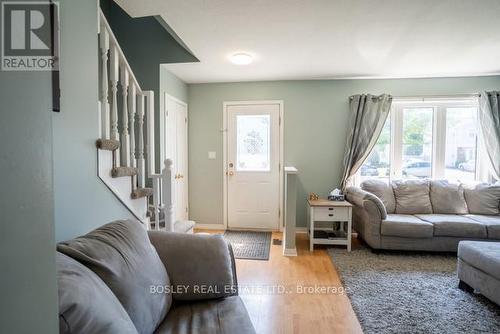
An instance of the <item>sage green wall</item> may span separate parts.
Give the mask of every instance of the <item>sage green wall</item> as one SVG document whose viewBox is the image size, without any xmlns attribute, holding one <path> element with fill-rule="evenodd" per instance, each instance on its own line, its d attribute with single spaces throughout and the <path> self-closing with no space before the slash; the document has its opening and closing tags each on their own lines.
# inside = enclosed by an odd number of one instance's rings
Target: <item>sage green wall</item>
<svg viewBox="0 0 500 334">
<path fill-rule="evenodd" d="M 160 110 L 163 110 L 165 101 L 164 97 L 165 93 L 166 93 L 182 101 L 187 103 L 188 99 L 188 88 L 187 84 L 172 73 L 163 65 L 160 65 Z"/>
<path fill-rule="evenodd" d="M 0 192 L 0 267 L 0 333 L 34 333 L 49 334 L 58 332 L 56 275 L 55 268 L 54 217 L 52 175 L 52 109 L 51 72 L 0 72 L 0 163 L 0 171 L 3 191 Z"/>
<path fill-rule="evenodd" d="M 53 113 L 54 188 L 55 208 L 56 241 L 61 241 L 86 233 L 95 228 L 116 219 L 133 218 L 131 214 L 118 200 L 97 176 L 97 158 L 95 141 L 100 135 L 98 129 L 98 86 L 97 2 L 92 0 L 79 1 L 71 0 L 62 0 L 61 6 L 61 113 Z"/>
<path fill-rule="evenodd" d="M 389 93 L 395 96 L 434 95 L 447 94 L 465 94 L 478 92 L 482 90 L 500 89 L 500 76 L 486 77 L 383 80 L 331 80 L 198 84 L 189 85 L 189 182 L 190 218 L 202 224 L 223 224 L 222 198 L 223 194 L 222 161 L 222 105 L 224 101 L 249 100 L 284 100 L 284 148 L 285 164 L 296 166 L 299 170 L 297 206 L 297 226 L 305 226 L 306 218 L 305 201 L 309 192 L 315 192 L 324 196 L 332 189 L 339 186 L 348 115 L 348 96 L 360 93 Z M 208 160 L 207 151 L 217 151 L 217 160 Z"/>
<path fill-rule="evenodd" d="M 58 333 L 56 274 L 55 276 L 55 256 L 52 171 L 51 114 L 51 80 L 50 73 L 38 72 L 0 72 L 0 140 L 2 144 L 0 151 L 0 169 L 4 191 L 0 192 L 0 262 L 1 266 L 0 283 L 0 333 Z"/>
</svg>

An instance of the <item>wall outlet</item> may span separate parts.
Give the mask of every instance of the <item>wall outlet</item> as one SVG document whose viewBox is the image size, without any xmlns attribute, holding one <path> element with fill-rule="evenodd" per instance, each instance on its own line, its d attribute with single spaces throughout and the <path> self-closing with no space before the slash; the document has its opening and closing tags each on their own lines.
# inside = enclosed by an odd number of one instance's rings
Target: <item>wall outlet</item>
<svg viewBox="0 0 500 334">
<path fill-rule="evenodd" d="M 208 159 L 213 160 L 217 159 L 216 158 L 216 152 L 212 151 L 209 151 L 208 154 Z"/>
</svg>

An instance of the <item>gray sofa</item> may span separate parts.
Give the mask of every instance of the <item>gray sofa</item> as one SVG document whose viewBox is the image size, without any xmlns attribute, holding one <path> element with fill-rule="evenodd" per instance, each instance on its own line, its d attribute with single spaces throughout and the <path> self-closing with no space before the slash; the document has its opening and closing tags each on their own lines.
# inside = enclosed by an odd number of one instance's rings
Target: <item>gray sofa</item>
<svg viewBox="0 0 500 334">
<path fill-rule="evenodd" d="M 146 232 L 137 221 L 114 221 L 83 236 L 57 245 L 57 257 L 60 333 L 159 333 L 255 333 L 246 309 L 238 294 L 234 259 L 231 248 L 220 235 L 202 235 L 182 234 L 154 231 Z"/>
<path fill-rule="evenodd" d="M 420 180 L 394 181 L 389 185 L 379 180 L 369 180 L 361 183 L 361 188 L 355 187 L 346 188 L 346 198 L 354 205 L 353 212 L 353 227 L 372 249 L 401 250 L 436 251 L 445 251 L 456 252 L 460 240 L 477 240 L 500 241 L 500 185 L 478 184 L 469 186 L 450 182 L 443 180 Z"/>
</svg>

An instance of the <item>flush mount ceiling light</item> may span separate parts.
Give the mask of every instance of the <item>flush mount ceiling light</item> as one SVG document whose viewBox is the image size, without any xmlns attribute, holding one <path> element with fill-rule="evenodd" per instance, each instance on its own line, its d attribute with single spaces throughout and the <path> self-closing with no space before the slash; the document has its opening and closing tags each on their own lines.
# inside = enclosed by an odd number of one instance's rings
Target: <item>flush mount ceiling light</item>
<svg viewBox="0 0 500 334">
<path fill-rule="evenodd" d="M 233 64 L 240 65 L 246 65 L 250 64 L 253 60 L 253 58 L 250 54 L 244 53 L 234 53 L 230 58 L 230 59 Z"/>
</svg>

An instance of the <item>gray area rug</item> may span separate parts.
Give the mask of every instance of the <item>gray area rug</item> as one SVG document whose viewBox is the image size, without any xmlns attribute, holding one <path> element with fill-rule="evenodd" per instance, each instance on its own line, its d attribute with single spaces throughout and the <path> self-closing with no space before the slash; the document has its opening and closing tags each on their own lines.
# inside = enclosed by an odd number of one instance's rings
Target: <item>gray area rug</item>
<svg viewBox="0 0 500 334">
<path fill-rule="evenodd" d="M 272 233 L 270 232 L 237 231 L 225 231 L 224 238 L 232 245 L 235 258 L 242 259 L 265 260 L 269 259 L 270 246 Z"/>
<path fill-rule="evenodd" d="M 374 255 L 369 249 L 362 247 L 348 253 L 343 249 L 330 248 L 328 251 L 340 275 L 351 301 L 354 310 L 366 334 L 377 333 L 500 333 L 500 307 L 480 295 L 467 293 L 459 289 L 456 274 L 456 255 L 421 253 L 399 253 L 388 252 Z"/>
</svg>

